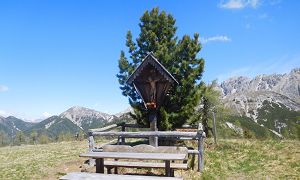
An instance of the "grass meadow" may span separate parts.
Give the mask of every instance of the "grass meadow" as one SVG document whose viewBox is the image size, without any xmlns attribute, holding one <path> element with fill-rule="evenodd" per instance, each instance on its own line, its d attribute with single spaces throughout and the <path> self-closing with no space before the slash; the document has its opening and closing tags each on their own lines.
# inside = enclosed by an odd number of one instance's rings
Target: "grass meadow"
<svg viewBox="0 0 300 180">
<path fill-rule="evenodd" d="M 284 140 L 280 141 L 272 140 L 256 140 L 234 139 L 219 140 L 217 145 L 213 144 L 212 139 L 207 139 L 205 145 L 205 169 L 201 174 L 193 170 L 177 170 L 174 175 L 186 179 L 300 179 L 300 141 L 293 140 Z M 78 172 L 82 170 L 91 172 L 95 172 L 95 168 L 84 165 L 85 159 L 78 156 L 81 152 L 86 152 L 88 146 L 87 141 L 72 141 L 68 142 L 53 143 L 42 145 L 30 145 L 7 147 L 0 148 L 0 179 L 57 179 L 68 172 Z M 119 172 L 123 173 L 164 174 L 163 170 L 145 169 L 130 169 L 120 168 Z M 187 145 L 193 146 L 192 143 Z"/>
</svg>

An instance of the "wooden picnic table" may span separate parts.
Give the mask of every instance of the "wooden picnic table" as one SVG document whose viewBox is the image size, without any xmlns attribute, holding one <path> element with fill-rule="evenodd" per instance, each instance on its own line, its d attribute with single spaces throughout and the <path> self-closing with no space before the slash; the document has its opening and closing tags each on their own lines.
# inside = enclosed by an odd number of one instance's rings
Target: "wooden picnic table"
<svg viewBox="0 0 300 180">
<path fill-rule="evenodd" d="M 93 179 L 110 180 L 183 180 L 183 178 L 167 177 L 148 176 L 132 175 L 127 175 L 109 174 L 92 173 L 80 172 L 72 172 L 74 173 L 69 173 L 66 175 L 62 177 L 60 177 L 60 180 L 89 180 Z"/>
<path fill-rule="evenodd" d="M 128 159 L 147 160 L 163 160 L 165 163 L 165 168 L 166 176 L 170 177 L 171 173 L 170 162 L 174 160 L 183 160 L 186 158 L 186 154 L 165 153 L 143 153 L 123 152 L 90 152 L 81 154 L 80 153 L 80 157 L 84 157 L 96 159 L 96 173 L 104 173 L 104 158 L 121 159 Z"/>
</svg>

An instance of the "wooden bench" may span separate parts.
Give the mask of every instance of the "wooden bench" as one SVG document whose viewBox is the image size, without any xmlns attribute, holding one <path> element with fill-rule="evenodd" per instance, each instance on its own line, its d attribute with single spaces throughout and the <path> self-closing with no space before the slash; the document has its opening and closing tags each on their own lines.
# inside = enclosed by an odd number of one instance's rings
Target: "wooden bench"
<svg viewBox="0 0 300 180">
<path fill-rule="evenodd" d="M 93 179 L 93 180 L 97 179 L 106 180 L 183 180 L 182 178 L 168 177 L 149 176 L 128 175 L 124 175 L 108 174 L 93 173 L 79 172 L 71 172 L 73 173 L 68 173 L 68 174 L 62 177 L 60 177 L 60 180 L 88 180 Z"/>
<path fill-rule="evenodd" d="M 143 153 L 165 153 L 182 154 L 186 154 L 187 156 L 188 150 L 186 147 L 166 146 L 152 147 L 154 146 L 143 144 L 135 146 L 132 147 L 127 145 L 107 145 L 103 146 L 103 152 L 122 152 Z M 109 174 L 110 172 L 111 174 L 111 169 L 115 167 L 115 174 L 117 174 L 117 167 L 136 168 L 165 168 L 165 163 L 155 162 L 146 162 L 138 161 L 140 162 L 134 161 L 136 162 L 128 161 L 120 161 L 114 160 L 116 161 L 104 161 L 104 165 L 107 169 Z M 177 169 L 188 169 L 187 160 L 187 159 L 180 163 L 173 163 L 175 162 L 170 163 L 171 175 L 174 176 L 174 170 Z"/>
<path fill-rule="evenodd" d="M 166 176 L 174 176 L 174 169 L 187 169 L 187 154 L 188 150 L 184 147 L 174 147 L 165 146 L 155 147 L 145 144 L 134 146 L 133 147 L 126 145 L 107 145 L 103 146 L 102 152 L 91 152 L 80 154 L 80 157 L 86 157 L 90 158 L 95 159 L 96 163 L 96 173 L 104 173 L 104 167 L 106 167 L 108 171 L 106 171 L 110 174 L 112 168 L 115 168 L 115 174 L 118 174 L 117 168 L 120 167 L 145 168 L 165 168 Z M 157 161 L 155 162 L 148 162 L 150 161 Z M 113 159 L 113 161 L 107 159 Z M 164 161 L 162 162 L 158 161 Z"/>
<path fill-rule="evenodd" d="M 89 152 L 97 152 L 102 151 L 98 148 L 96 148 L 96 145 L 94 139 L 95 136 L 108 137 L 118 137 L 119 140 L 122 139 L 122 142 L 118 141 L 118 143 L 125 144 L 125 138 L 148 138 L 152 137 L 161 138 L 165 138 L 177 140 L 196 140 L 198 145 L 197 152 L 193 150 L 194 151 L 188 151 L 193 153 L 189 153 L 194 157 L 191 159 L 194 159 L 196 154 L 198 161 L 197 168 L 200 173 L 203 168 L 204 164 L 204 154 L 203 156 L 204 151 L 204 147 L 203 142 L 204 144 L 204 139 L 206 136 L 204 131 L 203 133 L 203 128 L 199 125 L 197 132 L 189 132 L 167 131 L 153 131 L 131 132 L 125 132 L 125 127 L 126 126 L 122 126 L 122 132 L 108 131 L 110 132 L 102 132 L 104 131 L 110 129 L 108 128 L 119 126 L 117 125 L 111 125 L 111 126 L 103 128 L 97 129 L 90 129 L 88 134 L 89 148 Z M 91 165 L 95 163 L 94 159 L 90 159 L 89 163 Z"/>
</svg>

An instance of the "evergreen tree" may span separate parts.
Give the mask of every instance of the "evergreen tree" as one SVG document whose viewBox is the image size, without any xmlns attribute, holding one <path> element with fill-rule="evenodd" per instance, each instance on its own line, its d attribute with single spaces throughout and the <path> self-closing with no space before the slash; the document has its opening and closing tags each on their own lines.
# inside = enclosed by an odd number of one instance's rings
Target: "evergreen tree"
<svg viewBox="0 0 300 180">
<path fill-rule="evenodd" d="M 25 136 L 23 132 L 21 131 L 17 131 L 15 138 L 15 142 L 14 140 L 15 145 L 22 145 L 20 144 L 25 143 Z"/>
<path fill-rule="evenodd" d="M 130 104 L 134 109 L 135 113 L 133 116 L 139 124 L 148 124 L 148 120 L 147 113 L 143 107 L 141 99 L 136 91 L 133 87 L 126 84 L 126 81 L 133 72 L 149 52 L 153 52 L 155 57 L 158 59 L 177 80 L 179 84 L 171 89 L 162 106 L 158 115 L 158 128 L 161 130 L 166 130 L 173 129 L 182 125 L 188 121 L 195 114 L 195 107 L 199 104 L 201 97 L 201 79 L 204 66 L 204 61 L 202 58 L 198 58 L 197 56 L 201 49 L 201 45 L 199 41 L 199 36 L 196 32 L 193 38 L 185 34 L 180 40 L 176 35 L 177 28 L 175 25 L 175 20 L 172 15 L 168 14 L 164 11 L 159 12 L 159 8 L 153 8 L 150 12 L 146 11 L 142 16 L 139 23 L 140 33 L 135 42 L 130 31 L 127 32 L 126 39 L 126 45 L 128 49 L 129 58 L 127 58 L 124 51 L 121 51 L 119 62 L 119 72 L 117 75 L 123 95 L 128 97 Z"/>
<path fill-rule="evenodd" d="M 34 129 L 30 134 L 30 141 L 34 144 L 36 144 L 37 139 L 38 135 L 38 134 Z"/>
<path fill-rule="evenodd" d="M 39 143 L 42 144 L 46 144 L 50 142 L 50 141 L 49 137 L 45 134 L 41 134 L 39 137 Z"/>
<path fill-rule="evenodd" d="M 212 117 L 212 112 L 218 113 L 222 113 L 222 111 L 225 111 L 224 107 L 221 103 L 220 101 L 220 97 L 221 95 L 219 91 L 215 90 L 216 85 L 217 87 L 217 82 L 216 80 L 211 83 L 212 84 L 204 85 L 202 87 L 202 97 L 201 101 L 202 107 L 200 110 L 200 118 L 192 120 L 197 121 L 200 119 L 202 120 L 203 127 L 205 132 L 208 137 L 209 135 L 209 131 L 213 132 L 211 127 L 209 127 L 209 121 Z"/>
<path fill-rule="evenodd" d="M 9 139 L 7 134 L 3 131 L 0 131 L 0 146 L 4 146 L 8 144 L 9 143 Z"/>
<path fill-rule="evenodd" d="M 70 141 L 74 139 L 74 136 L 69 132 L 61 132 L 58 137 L 58 141 L 62 142 L 63 141 Z"/>
</svg>

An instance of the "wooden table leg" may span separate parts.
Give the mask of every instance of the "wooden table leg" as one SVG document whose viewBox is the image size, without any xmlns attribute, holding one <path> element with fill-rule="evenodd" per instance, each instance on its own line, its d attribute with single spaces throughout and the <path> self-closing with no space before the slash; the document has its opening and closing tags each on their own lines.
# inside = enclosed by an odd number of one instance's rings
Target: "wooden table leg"
<svg viewBox="0 0 300 180">
<path fill-rule="evenodd" d="M 165 160 L 165 173 L 167 177 L 170 177 L 171 175 L 170 162 L 170 160 Z"/>
<path fill-rule="evenodd" d="M 104 173 L 104 159 L 103 158 L 100 158 L 96 159 L 96 173 Z"/>
<path fill-rule="evenodd" d="M 114 174 L 118 174 L 118 167 L 116 165 L 114 168 Z M 115 161 L 118 161 L 118 159 L 115 159 Z"/>
<path fill-rule="evenodd" d="M 107 167 L 107 174 L 112 174 L 111 170 L 112 168 L 111 167 Z"/>
</svg>

